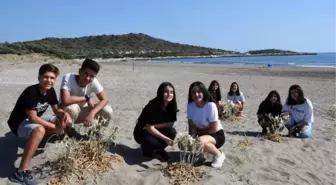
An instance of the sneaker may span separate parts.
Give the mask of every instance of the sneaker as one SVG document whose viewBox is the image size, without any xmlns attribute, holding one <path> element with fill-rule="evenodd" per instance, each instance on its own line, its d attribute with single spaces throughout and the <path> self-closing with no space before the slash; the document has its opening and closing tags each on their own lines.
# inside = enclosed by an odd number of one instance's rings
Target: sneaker
<svg viewBox="0 0 336 185">
<path fill-rule="evenodd" d="M 13 182 L 19 183 L 23 185 L 37 185 L 37 182 L 34 180 L 32 174 L 31 176 L 31 171 L 27 170 L 22 172 L 19 172 L 17 168 L 16 171 L 9 179 Z"/>
<path fill-rule="evenodd" d="M 226 157 L 225 156 L 224 152 L 220 152 L 222 153 L 214 157 L 214 159 L 211 165 L 213 168 L 221 168 L 224 161 Z"/>
</svg>

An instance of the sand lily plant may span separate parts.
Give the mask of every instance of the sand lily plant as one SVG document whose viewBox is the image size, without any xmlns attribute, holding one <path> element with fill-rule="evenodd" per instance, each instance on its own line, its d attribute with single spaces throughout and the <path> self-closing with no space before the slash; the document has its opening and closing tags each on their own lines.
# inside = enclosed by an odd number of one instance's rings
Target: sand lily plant
<svg viewBox="0 0 336 185">
<path fill-rule="evenodd" d="M 280 114 L 282 115 L 276 116 L 272 116 L 272 114 L 269 114 L 266 116 L 267 120 L 269 123 L 268 130 L 269 128 L 269 134 L 266 135 L 266 138 L 275 142 L 282 142 L 283 139 L 281 133 L 285 127 L 289 119 L 288 115 L 285 113 Z"/>
<path fill-rule="evenodd" d="M 176 163 L 169 164 L 165 167 L 162 170 L 165 176 L 170 177 L 172 184 L 176 185 L 180 185 L 187 184 L 199 181 L 205 176 L 205 172 L 199 168 L 194 166 L 203 152 L 203 146 L 198 137 L 196 138 L 191 137 L 186 131 L 182 133 L 178 133 L 175 139 L 174 143 L 176 143 L 180 151 L 180 161 Z"/>
<path fill-rule="evenodd" d="M 223 103 L 223 113 L 225 118 L 228 119 L 232 121 L 234 121 L 238 119 L 238 117 L 236 116 L 239 110 L 239 109 L 238 105 L 237 105 L 230 100 L 228 100 Z"/>
<path fill-rule="evenodd" d="M 123 163 L 123 158 L 118 155 L 109 153 L 108 151 L 110 146 L 115 139 L 118 127 L 113 128 L 106 137 L 103 137 L 106 127 L 100 126 L 104 123 L 98 121 L 100 119 L 95 119 L 90 127 L 84 128 L 80 126 L 78 131 L 87 135 L 85 140 L 78 140 L 66 136 L 63 140 L 56 144 L 56 148 L 59 148 L 59 152 L 55 153 L 57 157 L 53 160 L 49 160 L 42 164 L 41 167 L 36 168 L 41 175 L 45 174 L 52 177 L 47 184 L 50 185 L 62 185 L 69 184 L 74 181 L 77 182 L 85 179 L 92 175 L 96 176 L 97 175 L 108 172 L 113 169 L 115 164 L 119 163 Z"/>
</svg>

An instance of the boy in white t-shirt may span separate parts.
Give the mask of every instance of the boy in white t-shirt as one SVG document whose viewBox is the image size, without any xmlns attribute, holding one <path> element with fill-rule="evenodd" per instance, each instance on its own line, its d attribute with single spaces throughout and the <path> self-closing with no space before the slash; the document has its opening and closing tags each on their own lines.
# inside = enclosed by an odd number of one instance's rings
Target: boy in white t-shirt
<svg viewBox="0 0 336 185">
<path fill-rule="evenodd" d="M 80 69 L 78 75 L 74 73 L 69 73 L 64 75 L 61 85 L 60 100 L 61 105 L 64 106 L 66 111 L 69 112 L 72 118 L 75 123 L 83 123 L 87 126 L 91 125 L 93 119 L 99 115 L 102 118 L 106 119 L 105 125 L 111 120 L 113 111 L 110 105 L 108 105 L 108 99 L 101 85 L 96 77 L 100 69 L 99 64 L 95 61 L 91 59 L 85 59 Z M 92 100 L 92 95 L 96 95 L 99 101 L 97 104 L 94 104 Z"/>
<path fill-rule="evenodd" d="M 289 131 L 289 135 L 292 136 L 296 137 L 305 138 L 311 137 L 312 133 L 312 123 L 314 122 L 313 107 L 313 106 L 310 100 L 304 97 L 304 94 L 301 87 L 298 85 L 292 85 L 289 89 L 289 94 L 285 104 L 284 104 L 283 108 L 283 112 L 288 112 L 290 115 L 290 120 L 288 124 L 286 126 Z"/>
</svg>

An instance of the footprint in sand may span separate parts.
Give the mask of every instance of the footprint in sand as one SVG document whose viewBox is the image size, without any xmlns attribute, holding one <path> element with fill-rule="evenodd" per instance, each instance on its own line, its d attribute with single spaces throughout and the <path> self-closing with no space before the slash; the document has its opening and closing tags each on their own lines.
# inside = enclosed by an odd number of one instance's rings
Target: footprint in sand
<svg viewBox="0 0 336 185">
<path fill-rule="evenodd" d="M 226 157 L 228 160 L 226 161 L 232 161 L 234 165 L 242 165 L 243 163 L 243 162 L 239 157 L 231 155 L 226 155 Z"/>
<path fill-rule="evenodd" d="M 290 178 L 291 174 L 285 171 L 277 170 L 279 169 L 269 168 L 261 167 L 260 169 L 264 171 L 266 175 L 267 173 L 270 177 L 271 176 L 270 172 L 273 171 L 279 174 L 283 177 L 287 179 L 288 181 Z"/>
<path fill-rule="evenodd" d="M 278 161 L 279 159 L 279 161 L 291 166 L 295 165 L 295 162 L 292 161 L 288 159 L 282 158 L 277 158 Z"/>
</svg>

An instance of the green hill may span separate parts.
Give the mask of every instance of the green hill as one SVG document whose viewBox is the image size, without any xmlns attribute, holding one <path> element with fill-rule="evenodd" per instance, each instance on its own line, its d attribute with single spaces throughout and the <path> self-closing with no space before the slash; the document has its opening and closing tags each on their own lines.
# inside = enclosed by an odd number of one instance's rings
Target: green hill
<svg viewBox="0 0 336 185">
<path fill-rule="evenodd" d="M 38 40 L 24 42 L 4 43 L 0 43 L 0 54 L 16 54 L 23 55 L 21 54 L 39 53 L 57 57 L 70 59 L 75 58 L 83 58 L 87 57 L 94 58 L 103 58 L 144 57 L 159 57 L 182 56 L 199 56 L 222 55 L 233 55 L 240 54 L 239 52 L 210 48 L 189 45 L 170 42 L 162 39 L 155 38 L 145 34 L 139 33 L 140 34 L 128 33 L 130 34 L 118 35 L 109 35 L 89 36 L 74 38 L 46 38 Z"/>
<path fill-rule="evenodd" d="M 280 56 L 287 55 L 316 55 L 316 53 L 300 52 L 296 52 L 287 50 L 271 49 L 265 49 L 261 50 L 254 50 L 248 51 L 248 54 L 253 55 L 262 55 L 266 56 L 265 55 L 269 56 L 282 55 Z"/>
</svg>

